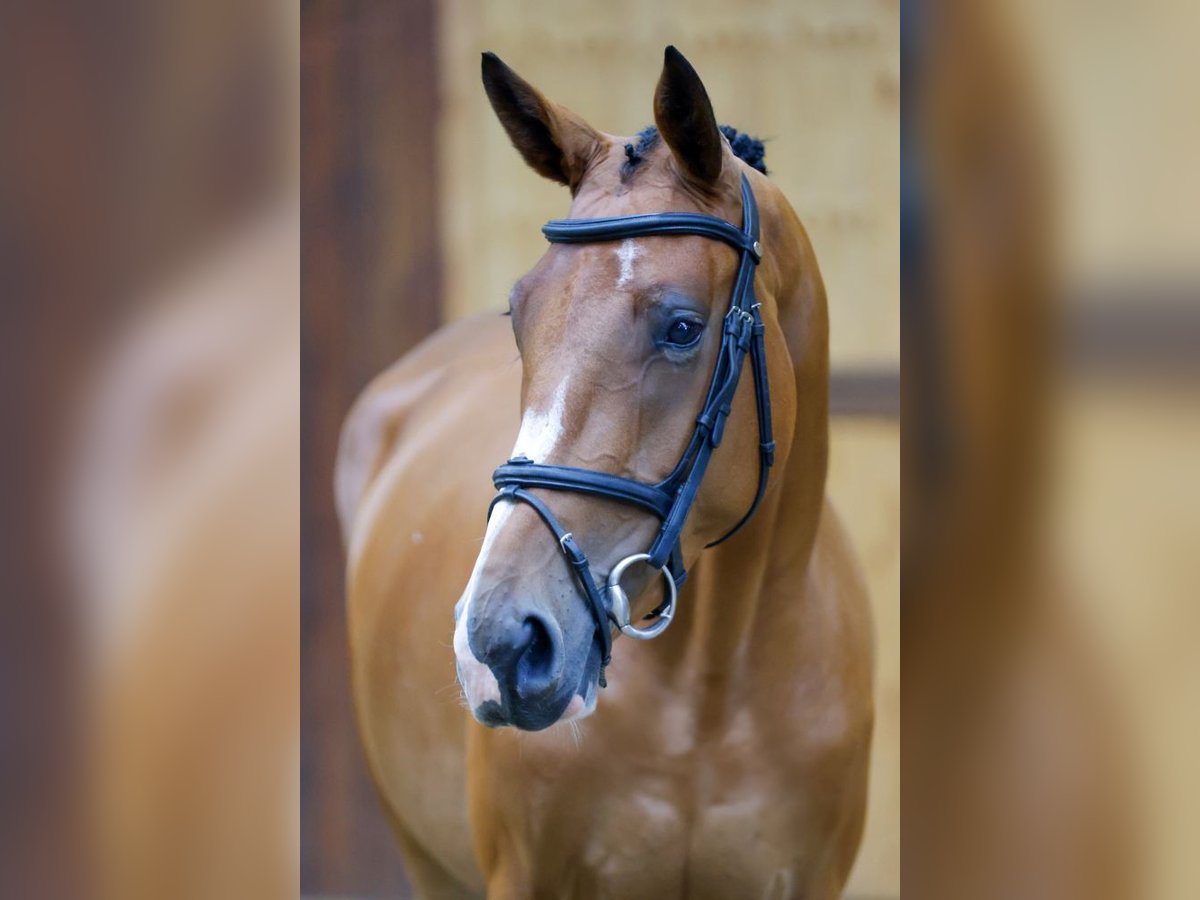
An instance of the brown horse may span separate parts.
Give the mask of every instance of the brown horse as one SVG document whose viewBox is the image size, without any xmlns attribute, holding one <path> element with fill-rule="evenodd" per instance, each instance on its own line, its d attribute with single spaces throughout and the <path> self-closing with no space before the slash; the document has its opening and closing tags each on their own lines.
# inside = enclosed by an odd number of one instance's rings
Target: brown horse
<svg viewBox="0 0 1200 900">
<path fill-rule="evenodd" d="M 348 596 L 355 702 L 369 764 L 393 821 L 413 881 L 422 897 L 835 897 L 845 882 L 860 839 L 873 715 L 871 630 L 864 587 L 853 554 L 824 493 L 828 444 L 828 322 L 824 288 L 808 238 L 786 199 L 765 176 L 738 158 L 719 130 L 703 85 L 685 58 L 669 47 L 653 103 L 657 129 L 636 142 L 601 133 L 542 95 L 489 53 L 482 76 L 493 107 L 517 150 L 538 173 L 570 187 L 572 218 L 666 212 L 702 213 L 741 223 L 740 178 L 748 177 L 759 207 L 764 255 L 753 286 L 762 311 L 777 451 L 763 503 L 745 528 L 721 547 L 702 550 L 742 516 L 756 492 L 759 438 L 751 379 L 741 379 L 726 430 L 681 537 L 689 574 L 673 625 L 653 643 L 616 639 L 603 690 L 595 622 L 554 538 L 528 504 L 499 503 L 480 544 L 492 468 L 510 454 L 652 482 L 665 477 L 683 452 L 710 381 L 738 258 L 722 243 L 696 236 L 657 236 L 582 245 L 553 244 L 511 293 L 511 321 L 490 314 L 445 328 L 376 379 L 360 399 L 345 426 L 337 476 L 338 501 L 348 544 Z M 619 502 L 580 494 L 533 489 L 586 551 L 596 574 L 647 547 L 660 524 L 651 515 Z M 636 618 L 659 604 L 657 574 L 627 579 Z M 540 731 L 480 727 L 456 702 L 456 663 L 468 708 L 489 725 L 520 724 Z"/>
</svg>

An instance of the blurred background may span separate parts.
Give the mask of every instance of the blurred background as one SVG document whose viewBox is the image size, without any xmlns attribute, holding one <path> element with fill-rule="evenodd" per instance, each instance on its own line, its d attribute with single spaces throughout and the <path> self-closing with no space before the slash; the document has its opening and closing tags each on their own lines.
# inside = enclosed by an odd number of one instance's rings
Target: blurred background
<svg viewBox="0 0 1200 900">
<path fill-rule="evenodd" d="M 564 4 L 535 0 L 491 4 L 472 0 L 429 2 L 311 2 L 304 6 L 302 49 L 304 161 L 303 258 L 304 332 L 303 775 L 302 889 L 307 893 L 362 897 L 395 896 L 402 883 L 397 854 L 366 776 L 350 710 L 342 601 L 343 559 L 329 491 L 338 428 L 357 391 L 372 376 L 440 324 L 475 313 L 502 313 L 510 286 L 545 252 L 540 224 L 568 209 L 567 192 L 528 170 L 495 120 L 479 81 L 480 53 L 490 49 L 549 96 L 608 133 L 633 134 L 652 121 L 652 99 L 665 45 L 675 43 L 696 67 L 709 91 L 718 120 L 767 140 L 766 163 L 809 229 L 828 289 L 831 312 L 834 420 L 830 491 L 847 521 L 868 573 L 879 631 L 878 714 L 867 835 L 850 891 L 857 897 L 899 896 L 899 856 L 899 5 L 878 0 L 728 3 L 702 2 Z"/>
<path fill-rule="evenodd" d="M 902 200 L 903 412 L 904 888 L 918 897 L 1172 898 L 1198 894 L 1200 871 L 1192 840 L 1200 827 L 1200 655 L 1196 655 L 1200 430 L 1200 220 L 1194 159 L 1200 146 L 1195 5 L 1167 1 L 1137 7 L 1107 3 L 960 3 L 927 1 L 904 4 Z"/>
<path fill-rule="evenodd" d="M 0 12 L 0 156 L 0 411 L 5 431 L 0 450 L 0 867 L 5 897 L 177 898 L 298 895 L 299 685 L 299 11 L 294 5 L 226 0 L 200 3 L 117 0 L 104 3 L 9 3 Z"/>
</svg>

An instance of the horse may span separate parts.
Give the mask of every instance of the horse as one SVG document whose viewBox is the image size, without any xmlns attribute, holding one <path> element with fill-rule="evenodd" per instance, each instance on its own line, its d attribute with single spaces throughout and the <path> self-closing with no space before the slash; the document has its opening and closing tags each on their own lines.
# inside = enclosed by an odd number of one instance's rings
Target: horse
<svg viewBox="0 0 1200 900">
<path fill-rule="evenodd" d="M 554 243 L 511 291 L 508 316 L 487 314 L 442 328 L 374 380 L 354 404 L 342 431 L 334 488 L 347 547 L 347 604 L 354 704 L 366 757 L 417 893 L 423 897 L 839 897 L 862 837 L 873 714 L 872 630 L 863 575 L 824 489 L 828 454 L 828 315 L 825 291 L 812 246 L 798 217 L 743 139 L 717 123 L 703 81 L 682 54 L 668 46 L 654 96 L 654 125 L 633 139 L 605 134 L 545 96 L 492 54 L 483 54 L 482 78 L 490 103 L 514 147 L 534 171 L 569 188 L 571 222 L 668 213 L 722 220 L 736 234 L 754 210 L 761 231 L 750 276 L 763 378 L 771 386 L 767 410 L 756 409 L 758 376 L 735 382 L 723 428 L 667 563 L 640 555 L 666 525 L 622 497 L 542 484 L 502 488 L 480 542 L 489 496 L 488 472 L 507 455 L 541 473 L 567 469 L 614 482 L 662 485 L 696 436 L 746 254 L 695 232 Z M 629 614 L 618 631 L 589 605 L 591 579 L 620 565 Z M 760 491 L 763 414 L 774 424 L 773 463 Z M 666 619 L 659 584 L 673 591 L 684 569 L 690 570 Z M 730 540 L 706 550 L 744 517 L 757 496 L 757 511 Z M 652 643 L 625 639 L 631 632 L 662 631 Z"/>
</svg>

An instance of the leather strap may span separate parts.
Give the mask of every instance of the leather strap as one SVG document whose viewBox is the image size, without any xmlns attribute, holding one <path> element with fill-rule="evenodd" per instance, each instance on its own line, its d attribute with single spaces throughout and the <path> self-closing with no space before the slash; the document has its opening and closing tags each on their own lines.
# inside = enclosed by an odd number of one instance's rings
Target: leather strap
<svg viewBox="0 0 1200 900">
<path fill-rule="evenodd" d="M 573 491 L 601 496 L 638 506 L 661 519 L 665 518 L 673 502 L 672 494 L 657 485 L 649 485 L 605 473 L 574 467 L 537 464 L 525 457 L 514 457 L 493 472 L 493 483 L 498 489 L 511 485 Z"/>
<path fill-rule="evenodd" d="M 494 472 L 492 481 L 499 490 L 488 512 L 501 500 L 530 504 L 557 539 L 593 613 L 602 652 L 600 683 L 604 687 L 604 670 L 611 658 L 611 637 L 606 603 L 590 572 L 588 561 L 571 534 L 563 528 L 545 504 L 527 490 L 534 487 L 600 496 L 632 504 L 658 517 L 663 523 L 649 550 L 649 565 L 660 569 L 665 565 L 678 587 L 686 579 L 679 539 L 715 449 L 720 445 L 747 355 L 751 360 L 759 434 L 759 478 L 755 496 L 747 512 L 731 529 L 707 547 L 722 543 L 746 525 L 764 498 L 775 449 L 772 428 L 763 321 L 754 293 L 755 271 L 762 258 L 757 205 L 747 177 L 742 174 L 743 225 L 741 229 L 717 217 L 690 213 L 668 213 L 580 220 L 551 220 L 542 229 L 548 240 L 555 243 L 587 243 L 650 236 L 695 235 L 725 242 L 739 252 L 739 265 L 709 388 L 687 448 L 670 476 L 654 486 L 611 474 L 574 467 L 540 464 L 523 457 L 512 458 Z"/>
<path fill-rule="evenodd" d="M 756 246 L 757 234 L 752 235 L 717 217 L 691 213 L 658 213 L 630 216 L 572 220 L 568 219 L 552 220 L 543 225 L 542 232 L 550 243 L 590 243 L 649 236 L 695 235 L 723 241 L 738 250 L 744 250 L 754 255 L 757 263 L 761 258 L 761 248 Z"/>
<path fill-rule="evenodd" d="M 608 611 L 599 588 L 591 578 L 589 562 L 572 535 L 564 529 L 548 507 L 534 495 L 514 485 L 502 489 L 491 501 L 488 511 L 488 519 L 497 502 L 504 500 L 522 501 L 534 509 L 554 535 L 589 604 L 596 626 L 596 636 L 601 648 L 600 687 L 606 687 L 604 671 L 610 662 L 612 637 L 608 622 Z"/>
</svg>

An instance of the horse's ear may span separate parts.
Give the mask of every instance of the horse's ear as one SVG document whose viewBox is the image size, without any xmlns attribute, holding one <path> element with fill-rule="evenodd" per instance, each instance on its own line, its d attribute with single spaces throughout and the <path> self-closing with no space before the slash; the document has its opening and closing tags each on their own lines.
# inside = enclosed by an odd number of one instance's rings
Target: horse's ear
<svg viewBox="0 0 1200 900">
<path fill-rule="evenodd" d="M 588 165 L 603 145 L 601 135 L 574 113 L 550 101 L 511 69 L 492 52 L 482 54 L 482 80 L 491 105 L 512 143 L 531 168 L 543 176 L 569 186 L 574 193 L 585 173 Z"/>
<path fill-rule="evenodd" d="M 663 69 L 657 85 L 654 101 L 654 112 L 657 128 L 684 174 L 705 185 L 715 182 L 721 171 L 723 158 L 722 140 L 707 92 L 694 68 L 673 45 L 665 49 Z"/>
</svg>

